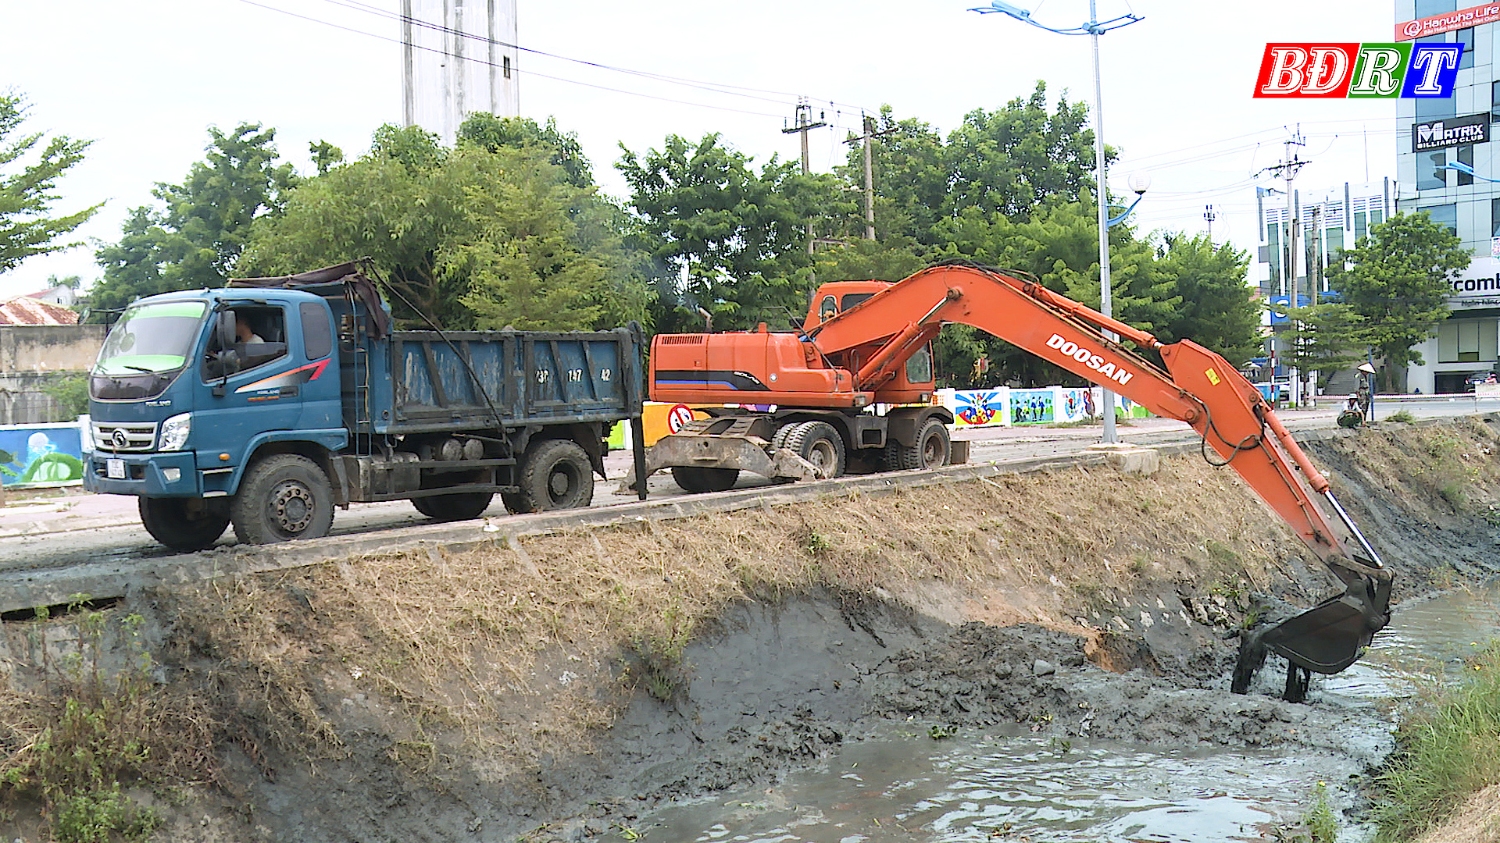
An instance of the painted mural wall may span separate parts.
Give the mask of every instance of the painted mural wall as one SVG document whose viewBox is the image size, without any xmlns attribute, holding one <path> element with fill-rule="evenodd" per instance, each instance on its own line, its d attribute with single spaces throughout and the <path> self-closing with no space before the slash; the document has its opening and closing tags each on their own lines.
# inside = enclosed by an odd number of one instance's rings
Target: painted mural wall
<svg viewBox="0 0 1500 843">
<path fill-rule="evenodd" d="M 17 486 L 74 484 L 81 483 L 83 470 L 79 423 L 72 423 L 0 426 L 0 481 L 7 487 Z"/>
</svg>

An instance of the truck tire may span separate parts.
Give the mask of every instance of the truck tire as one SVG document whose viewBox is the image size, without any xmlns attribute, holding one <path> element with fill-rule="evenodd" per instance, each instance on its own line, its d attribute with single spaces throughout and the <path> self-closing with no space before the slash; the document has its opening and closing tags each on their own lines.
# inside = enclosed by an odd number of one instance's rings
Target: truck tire
<svg viewBox="0 0 1500 843">
<path fill-rule="evenodd" d="M 155 498 L 139 497 L 138 507 L 142 524 L 150 535 L 166 547 L 183 552 L 193 552 L 211 547 L 222 536 L 230 521 L 230 506 L 227 498 Z"/>
<path fill-rule="evenodd" d="M 333 498 L 331 485 L 325 473 L 312 459 L 294 454 L 274 454 L 255 462 L 248 470 L 230 507 L 235 533 L 240 542 L 250 544 L 268 544 L 297 539 L 322 537 L 328 535 L 333 519 Z"/>
<path fill-rule="evenodd" d="M 724 491 L 733 487 L 740 473 L 739 469 L 687 466 L 676 466 L 671 469 L 673 479 L 683 490 L 692 493 L 700 493 Z"/>
<path fill-rule="evenodd" d="M 421 497 L 411 499 L 413 506 L 420 514 L 440 522 L 471 520 L 480 517 L 489 507 L 494 497 L 493 493 L 481 492 L 473 492 Z"/>
<path fill-rule="evenodd" d="M 817 470 L 819 479 L 827 479 L 842 476 L 845 468 L 845 447 L 842 438 L 831 424 L 820 421 L 809 421 L 797 425 L 786 437 L 784 446 L 811 463 Z"/>
<path fill-rule="evenodd" d="M 528 513 L 586 507 L 592 502 L 594 483 L 592 467 L 587 454 L 581 446 L 571 440 L 555 439 L 538 442 L 525 457 L 518 483 L 520 489 L 519 493 L 503 495 L 507 508 L 516 513 Z"/>
<path fill-rule="evenodd" d="M 903 446 L 891 439 L 886 446 L 884 460 L 888 470 L 898 471 L 934 468 L 948 463 L 951 453 L 951 442 L 946 425 L 939 418 L 929 418 L 918 431 L 914 446 Z"/>
</svg>

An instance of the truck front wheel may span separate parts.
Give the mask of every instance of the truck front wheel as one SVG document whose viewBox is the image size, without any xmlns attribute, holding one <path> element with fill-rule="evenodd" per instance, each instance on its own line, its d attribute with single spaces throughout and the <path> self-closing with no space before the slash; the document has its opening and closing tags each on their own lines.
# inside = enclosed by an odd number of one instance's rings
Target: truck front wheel
<svg viewBox="0 0 1500 843">
<path fill-rule="evenodd" d="M 202 550 L 212 546 L 224 532 L 230 521 L 228 500 L 224 498 L 201 499 L 195 498 L 154 498 L 140 497 L 138 501 L 139 514 L 143 525 L 150 535 L 163 545 L 177 551 L 190 552 Z"/>
<path fill-rule="evenodd" d="M 268 544 L 296 539 L 321 537 L 328 535 L 333 519 L 333 500 L 331 484 L 322 469 L 312 460 L 296 454 L 274 454 L 258 461 L 250 467 L 230 508 L 231 517 L 239 542 L 251 544 Z"/>
<path fill-rule="evenodd" d="M 493 500 L 493 493 L 475 492 L 421 497 L 412 499 L 413 506 L 420 514 L 441 522 L 471 520 L 479 517 L 487 510 Z"/>
<path fill-rule="evenodd" d="M 581 446 L 570 440 L 557 439 L 538 442 L 526 456 L 519 477 L 519 493 L 501 495 L 505 503 L 512 512 L 527 513 L 586 507 L 592 502 L 594 487 L 592 468 L 587 454 Z"/>
</svg>

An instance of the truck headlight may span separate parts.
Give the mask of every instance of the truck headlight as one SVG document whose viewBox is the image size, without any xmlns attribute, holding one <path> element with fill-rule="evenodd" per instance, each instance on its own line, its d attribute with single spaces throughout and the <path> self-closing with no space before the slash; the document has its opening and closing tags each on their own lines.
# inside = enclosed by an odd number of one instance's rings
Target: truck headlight
<svg viewBox="0 0 1500 843">
<path fill-rule="evenodd" d="M 182 450 L 189 436 L 191 428 L 191 413 L 184 413 L 169 418 L 162 423 L 160 430 L 158 450 L 163 451 L 175 451 Z"/>
<path fill-rule="evenodd" d="M 88 454 L 94 452 L 96 447 L 92 432 L 92 427 L 91 416 L 82 414 L 79 418 L 80 447 L 81 453 Z"/>
</svg>

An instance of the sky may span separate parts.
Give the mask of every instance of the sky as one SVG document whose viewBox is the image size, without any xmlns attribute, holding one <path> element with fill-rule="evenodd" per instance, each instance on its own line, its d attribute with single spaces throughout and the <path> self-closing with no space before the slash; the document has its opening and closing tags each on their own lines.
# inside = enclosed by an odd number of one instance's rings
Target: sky
<svg viewBox="0 0 1500 843">
<path fill-rule="evenodd" d="M 517 0 L 519 45 L 579 61 L 520 55 L 520 113 L 577 134 L 605 193 L 623 199 L 629 191 L 613 166 L 623 147 L 641 153 L 674 134 L 697 140 L 710 131 L 759 162 L 799 155 L 798 137 L 781 133 L 803 95 L 831 126 L 811 134 L 811 168 L 826 172 L 846 154 L 845 138 L 860 126 L 860 114 L 891 105 L 897 118 L 918 117 L 946 135 L 973 109 L 997 109 L 1045 80 L 1050 94 L 1095 103 L 1090 38 L 1050 34 L 1007 17 L 968 12 L 979 0 L 761 0 L 752 4 L 675 0 Z M 130 208 L 150 204 L 155 183 L 178 183 L 204 154 L 210 125 L 229 130 L 246 120 L 276 128 L 278 149 L 302 172 L 310 174 L 309 142 L 330 141 L 352 158 L 367 151 L 374 128 L 401 118 L 397 0 L 0 0 L 0 89 L 24 95 L 30 105 L 25 130 L 92 140 L 86 159 L 60 180 L 55 210 L 64 214 L 103 201 L 105 207 L 75 235 L 84 246 L 27 261 L 0 277 L 0 299 L 44 289 L 50 276 L 80 275 L 86 286 L 102 274 L 92 257 L 99 244 L 116 241 Z M 1132 11 L 1145 20 L 1101 37 L 1104 137 L 1122 156 L 1108 174 L 1113 191 L 1126 196 L 1129 175 L 1145 171 L 1152 185 L 1131 219 L 1141 231 L 1204 231 L 1204 205 L 1215 205 L 1214 240 L 1255 248 L 1255 186 L 1282 186 L 1266 169 L 1282 158 L 1284 141 L 1300 126 L 1307 160 L 1294 185 L 1305 192 L 1394 176 L 1398 131 L 1392 100 L 1262 100 L 1250 95 L 1267 41 L 1389 41 L 1394 21 L 1392 3 L 1367 0 L 1260 0 L 1250 3 L 1186 0 L 1097 0 L 1101 20 Z M 1088 20 L 1088 0 L 1015 0 L 1041 22 L 1064 29 Z M 721 87 L 653 81 L 640 73 L 659 74 Z"/>
</svg>

